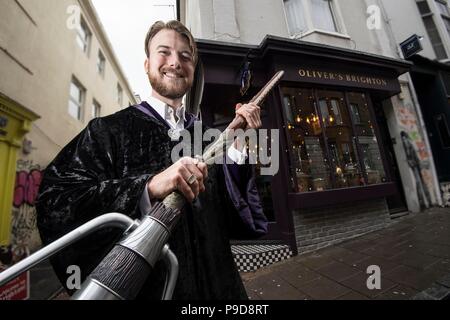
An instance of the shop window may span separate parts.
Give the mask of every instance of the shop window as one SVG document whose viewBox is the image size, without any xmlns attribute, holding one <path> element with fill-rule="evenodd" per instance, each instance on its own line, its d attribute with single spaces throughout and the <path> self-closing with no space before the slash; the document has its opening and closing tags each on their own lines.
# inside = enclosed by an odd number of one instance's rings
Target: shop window
<svg viewBox="0 0 450 320">
<path fill-rule="evenodd" d="M 358 165 L 357 152 L 350 117 L 344 99 L 344 94 L 340 92 L 330 91 L 318 91 L 318 93 L 321 115 L 330 152 L 330 158 L 334 176 L 335 184 L 335 188 L 343 188 L 359 186 L 362 184 L 363 178 Z"/>
<path fill-rule="evenodd" d="M 350 107 L 356 111 L 351 113 L 359 115 L 357 117 L 353 116 L 353 121 L 355 128 L 355 135 L 360 146 L 361 152 L 361 165 L 363 166 L 367 176 L 367 183 L 370 185 L 386 182 L 386 176 L 382 160 L 378 142 L 374 128 L 374 122 L 371 116 L 366 95 L 361 93 L 353 93 L 352 92 L 348 93 Z"/>
<path fill-rule="evenodd" d="M 292 164 L 293 174 L 296 178 L 299 192 L 320 191 L 332 188 L 330 173 L 330 168 L 328 160 L 326 156 L 326 148 L 320 120 L 314 97 L 313 91 L 309 89 L 304 89 L 300 90 L 289 88 L 283 88 L 287 121 L 292 144 Z"/>
<path fill-rule="evenodd" d="M 286 87 L 282 89 L 287 126 L 291 142 L 291 167 L 292 175 L 296 177 L 297 192 L 310 192 L 370 185 L 386 182 L 386 177 L 370 111 L 365 93 L 346 93 L 337 91 L 319 90 Z"/>
</svg>

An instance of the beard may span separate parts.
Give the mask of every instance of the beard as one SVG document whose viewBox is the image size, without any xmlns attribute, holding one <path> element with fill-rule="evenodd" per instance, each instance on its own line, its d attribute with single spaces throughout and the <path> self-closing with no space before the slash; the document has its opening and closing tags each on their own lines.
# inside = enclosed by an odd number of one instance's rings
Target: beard
<svg viewBox="0 0 450 320">
<path fill-rule="evenodd" d="M 167 98 L 172 99 L 177 99 L 182 98 L 191 87 L 193 82 L 193 80 L 185 76 L 177 78 L 170 79 L 163 75 L 164 72 L 171 72 L 179 75 L 181 73 L 174 71 L 171 69 L 166 69 L 159 72 L 149 72 L 148 76 L 152 89 L 156 91 L 160 95 Z"/>
</svg>

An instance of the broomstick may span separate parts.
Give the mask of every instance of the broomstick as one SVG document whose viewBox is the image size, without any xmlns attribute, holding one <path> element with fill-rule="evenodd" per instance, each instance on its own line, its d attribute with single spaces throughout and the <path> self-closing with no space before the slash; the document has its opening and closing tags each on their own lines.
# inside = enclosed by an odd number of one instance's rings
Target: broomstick
<svg viewBox="0 0 450 320">
<path fill-rule="evenodd" d="M 165 247 L 172 232 L 180 218 L 181 210 L 187 201 L 182 194 L 176 191 L 168 195 L 161 203 L 154 207 L 151 211 L 136 228 L 123 238 L 102 261 L 83 284 L 82 288 L 76 292 L 72 299 L 85 300 L 130 300 L 135 299 L 156 263 L 160 259 L 161 253 Z M 232 130 L 245 128 L 246 123 L 244 118 L 238 115 L 218 138 L 204 153 L 200 160 L 208 164 L 213 163 L 214 159 L 223 155 L 223 145 L 229 142 Z M 262 103 L 273 88 L 283 77 L 285 71 L 279 71 L 275 75 L 250 102 L 258 105 Z"/>
</svg>

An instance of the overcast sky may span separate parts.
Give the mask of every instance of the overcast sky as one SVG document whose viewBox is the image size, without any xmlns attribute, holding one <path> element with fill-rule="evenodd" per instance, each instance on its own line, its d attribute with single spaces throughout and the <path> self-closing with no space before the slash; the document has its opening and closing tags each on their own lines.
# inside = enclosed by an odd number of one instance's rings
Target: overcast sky
<svg viewBox="0 0 450 320">
<path fill-rule="evenodd" d="M 176 19 L 176 15 L 175 0 L 92 0 L 122 68 L 134 92 L 138 93 L 144 101 L 150 94 L 150 86 L 144 70 L 144 61 L 145 59 L 144 44 L 146 34 L 149 28 L 155 21 L 160 20 L 166 21 Z"/>
</svg>

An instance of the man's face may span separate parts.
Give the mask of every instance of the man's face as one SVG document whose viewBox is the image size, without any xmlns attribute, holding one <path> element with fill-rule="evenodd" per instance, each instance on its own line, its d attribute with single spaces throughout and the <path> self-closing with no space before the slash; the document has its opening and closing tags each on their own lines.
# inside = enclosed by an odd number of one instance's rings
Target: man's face
<svg viewBox="0 0 450 320">
<path fill-rule="evenodd" d="M 151 41 L 149 45 L 149 57 L 145 63 L 145 67 L 148 74 L 151 85 L 154 91 L 163 97 L 171 99 L 180 99 L 191 87 L 193 82 L 194 72 L 194 64 L 192 54 L 187 39 L 174 30 L 168 30 L 164 29 L 157 33 Z"/>
</svg>

